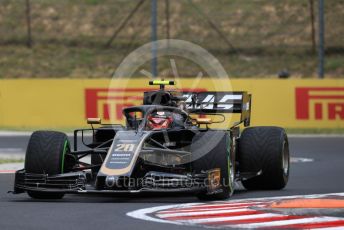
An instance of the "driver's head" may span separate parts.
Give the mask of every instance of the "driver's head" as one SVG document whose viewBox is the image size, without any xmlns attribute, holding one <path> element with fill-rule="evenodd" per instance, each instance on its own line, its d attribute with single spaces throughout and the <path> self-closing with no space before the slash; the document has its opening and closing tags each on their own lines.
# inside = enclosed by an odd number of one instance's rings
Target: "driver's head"
<svg viewBox="0 0 344 230">
<path fill-rule="evenodd" d="M 149 115 L 147 119 L 147 125 L 149 129 L 153 130 L 166 129 L 171 127 L 173 120 L 173 118 L 170 112 L 158 111 Z"/>
</svg>

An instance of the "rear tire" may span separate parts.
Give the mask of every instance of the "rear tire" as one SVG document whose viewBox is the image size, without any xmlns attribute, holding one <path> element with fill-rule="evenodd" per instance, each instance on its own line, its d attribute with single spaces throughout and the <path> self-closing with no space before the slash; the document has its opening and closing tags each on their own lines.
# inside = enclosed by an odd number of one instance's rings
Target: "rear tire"
<svg viewBox="0 0 344 230">
<path fill-rule="evenodd" d="M 52 175 L 66 172 L 65 163 L 65 157 L 70 151 L 70 144 L 68 138 L 64 133 L 52 131 L 37 131 L 32 134 L 27 148 L 25 160 L 25 170 L 27 173 L 44 174 Z M 36 191 L 28 191 L 28 195 L 33 198 L 40 199 L 61 199 L 64 195 L 64 193 L 55 193 Z"/>
<path fill-rule="evenodd" d="M 260 190 L 264 189 L 269 190 L 276 190 L 283 189 L 287 184 L 289 176 L 289 148 L 287 136 L 283 128 L 275 127 L 252 127 L 244 129 L 239 141 L 239 167 L 240 172 L 252 173 L 262 171 L 261 175 L 242 181 L 244 187 L 249 190 Z"/>
<path fill-rule="evenodd" d="M 193 142 L 191 146 L 191 150 L 192 154 L 197 156 L 197 152 L 204 150 L 206 147 L 204 146 L 212 146 L 210 150 L 203 156 L 193 162 L 193 167 L 195 172 L 198 173 L 212 169 L 219 168 L 221 172 L 220 181 L 220 187 L 222 190 L 222 192 L 213 194 L 207 194 L 206 192 L 197 194 L 197 197 L 201 200 L 220 200 L 229 198 L 233 194 L 234 190 L 234 169 L 235 155 L 231 153 L 231 141 L 229 133 L 222 131 L 210 131 L 199 133 L 193 138 Z"/>
</svg>

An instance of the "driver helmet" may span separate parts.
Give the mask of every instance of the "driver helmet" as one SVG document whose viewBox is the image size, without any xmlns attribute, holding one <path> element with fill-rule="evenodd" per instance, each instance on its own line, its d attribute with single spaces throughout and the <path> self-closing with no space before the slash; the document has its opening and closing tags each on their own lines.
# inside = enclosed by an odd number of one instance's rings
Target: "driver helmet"
<svg viewBox="0 0 344 230">
<path fill-rule="evenodd" d="M 173 118 L 171 113 L 170 112 L 158 111 L 149 115 L 147 119 L 148 120 L 147 125 L 150 130 L 155 130 L 171 128 L 173 122 Z"/>
</svg>

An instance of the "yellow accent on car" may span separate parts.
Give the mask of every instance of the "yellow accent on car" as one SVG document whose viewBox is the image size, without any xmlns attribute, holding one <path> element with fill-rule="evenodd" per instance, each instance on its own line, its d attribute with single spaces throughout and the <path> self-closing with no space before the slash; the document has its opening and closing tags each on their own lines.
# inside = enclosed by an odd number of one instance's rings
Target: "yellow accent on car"
<svg viewBox="0 0 344 230">
<path fill-rule="evenodd" d="M 212 124 L 212 119 L 210 118 L 196 118 L 197 125 L 198 124 Z"/>
<path fill-rule="evenodd" d="M 166 80 L 153 80 L 148 83 L 151 85 L 175 85 L 175 82 L 174 81 Z"/>
<path fill-rule="evenodd" d="M 101 118 L 87 118 L 87 124 L 101 124 Z"/>
</svg>

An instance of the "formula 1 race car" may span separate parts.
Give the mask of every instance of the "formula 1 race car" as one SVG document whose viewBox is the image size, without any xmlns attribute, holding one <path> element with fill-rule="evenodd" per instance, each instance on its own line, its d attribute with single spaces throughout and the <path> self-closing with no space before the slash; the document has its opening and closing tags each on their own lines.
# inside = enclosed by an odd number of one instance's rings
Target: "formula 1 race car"
<svg viewBox="0 0 344 230">
<path fill-rule="evenodd" d="M 25 168 L 15 173 L 14 194 L 27 192 L 30 197 L 56 199 L 61 198 L 68 193 L 99 193 L 106 194 L 153 192 L 188 192 L 194 194 L 200 199 L 226 199 L 234 193 L 235 182 L 240 181 L 247 190 L 274 189 L 281 189 L 286 186 L 289 175 L 289 153 L 288 140 L 284 129 L 277 127 L 247 127 L 240 133 L 240 124 L 246 127 L 250 125 L 251 95 L 246 92 L 182 92 L 165 90 L 165 85 L 174 85 L 174 81 L 154 80 L 149 85 L 160 85 L 160 89 L 144 93 L 143 105 L 123 108 L 126 125 L 102 125 L 99 118 L 89 118 L 87 121 L 93 128 L 74 130 L 73 151 L 66 133 L 51 131 L 37 131 L 32 134 L 26 151 Z M 228 127 L 229 122 L 225 120 L 228 113 L 239 114 L 241 119 L 229 128 L 222 129 L 212 128 L 217 123 L 223 127 Z M 86 132 L 91 133 L 88 144 Z M 80 139 L 83 144 L 80 148 Z"/>
</svg>

